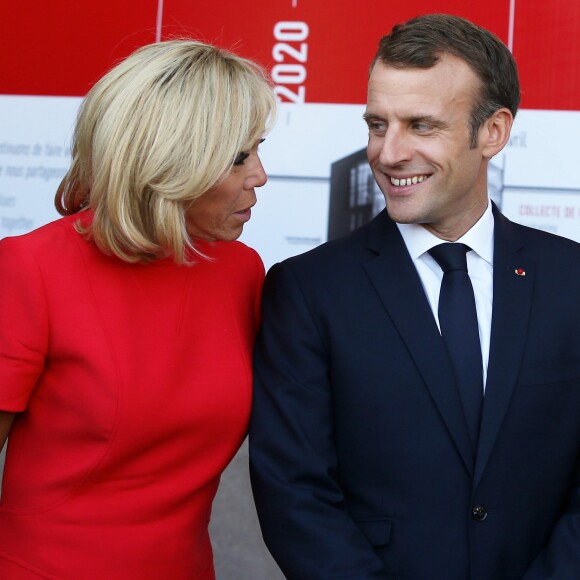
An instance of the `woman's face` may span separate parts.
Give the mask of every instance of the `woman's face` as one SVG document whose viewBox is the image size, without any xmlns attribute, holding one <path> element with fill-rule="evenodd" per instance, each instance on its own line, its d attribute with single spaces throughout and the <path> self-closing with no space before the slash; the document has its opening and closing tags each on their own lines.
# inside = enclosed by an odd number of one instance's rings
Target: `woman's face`
<svg viewBox="0 0 580 580">
<path fill-rule="evenodd" d="M 217 185 L 206 192 L 193 203 L 187 213 L 188 231 L 191 237 L 208 241 L 233 241 L 241 235 L 244 224 L 251 219 L 251 208 L 257 201 L 255 188 L 263 186 L 267 182 L 267 177 L 258 155 L 258 147 L 261 142 L 257 142 L 250 151 L 240 153 L 228 175 Z"/>
</svg>

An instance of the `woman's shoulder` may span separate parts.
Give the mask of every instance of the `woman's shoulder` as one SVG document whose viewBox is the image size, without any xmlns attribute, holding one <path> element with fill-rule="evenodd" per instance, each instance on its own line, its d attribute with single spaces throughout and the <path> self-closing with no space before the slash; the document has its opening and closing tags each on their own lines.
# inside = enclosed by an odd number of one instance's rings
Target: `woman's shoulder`
<svg viewBox="0 0 580 580">
<path fill-rule="evenodd" d="M 78 217 L 73 215 L 57 219 L 24 234 L 6 237 L 0 240 L 0 257 L 17 261 L 28 255 L 37 259 L 50 256 L 62 256 L 69 252 L 74 245 L 72 238 L 79 235 L 76 231 L 74 225 Z"/>
<path fill-rule="evenodd" d="M 264 270 L 263 263 L 258 253 L 254 249 L 239 241 L 220 242 L 205 242 L 199 246 L 199 250 L 205 255 L 207 255 L 211 262 L 216 263 L 225 263 L 232 267 L 237 267 L 241 269 L 256 269 L 262 271 Z"/>
<path fill-rule="evenodd" d="M 260 293 L 265 276 L 265 271 L 263 263 L 257 252 L 253 249 L 241 242 L 235 241 L 217 242 L 202 244 L 198 248 L 207 258 L 203 260 L 205 266 L 197 271 L 208 283 L 217 284 L 217 286 L 230 294 L 235 295 L 244 303 L 256 296 Z"/>
<path fill-rule="evenodd" d="M 47 223 L 29 232 L 23 234 L 12 236 L 8 236 L 0 240 L 0 246 L 9 246 L 13 248 L 27 248 L 34 249 L 41 247 L 44 251 L 55 242 L 59 240 L 67 240 L 70 244 L 70 237 L 76 233 L 75 224 L 78 219 L 78 215 L 73 215 L 62 217 Z"/>
</svg>

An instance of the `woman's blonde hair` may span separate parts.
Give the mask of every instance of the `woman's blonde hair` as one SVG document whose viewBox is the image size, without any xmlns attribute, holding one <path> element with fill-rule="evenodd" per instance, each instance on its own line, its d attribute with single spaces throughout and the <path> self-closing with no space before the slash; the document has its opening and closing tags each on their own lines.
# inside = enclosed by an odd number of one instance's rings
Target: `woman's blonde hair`
<svg viewBox="0 0 580 580">
<path fill-rule="evenodd" d="M 129 262 L 145 262 L 172 255 L 177 263 L 184 263 L 187 248 L 196 251 L 187 232 L 186 212 L 193 201 L 218 183 L 229 171 L 239 153 L 250 149 L 264 134 L 275 117 L 276 103 L 266 75 L 258 65 L 222 49 L 193 40 L 172 40 L 142 47 L 115 67 L 95 84 L 81 104 L 73 137 L 72 163 L 56 194 L 55 205 L 61 215 L 70 215 L 89 207 L 95 214 L 89 226 L 82 227 L 79 220 L 77 227 L 103 251 Z"/>
</svg>

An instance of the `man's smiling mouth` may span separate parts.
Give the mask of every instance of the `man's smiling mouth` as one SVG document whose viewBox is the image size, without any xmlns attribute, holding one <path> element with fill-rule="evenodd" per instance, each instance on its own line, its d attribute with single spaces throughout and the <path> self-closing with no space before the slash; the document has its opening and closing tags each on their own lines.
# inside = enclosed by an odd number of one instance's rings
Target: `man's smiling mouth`
<svg viewBox="0 0 580 580">
<path fill-rule="evenodd" d="M 425 180 L 430 176 L 427 175 L 415 175 L 415 176 L 404 178 L 399 178 L 389 177 L 391 184 L 398 187 L 401 186 L 407 186 L 423 182 Z"/>
</svg>

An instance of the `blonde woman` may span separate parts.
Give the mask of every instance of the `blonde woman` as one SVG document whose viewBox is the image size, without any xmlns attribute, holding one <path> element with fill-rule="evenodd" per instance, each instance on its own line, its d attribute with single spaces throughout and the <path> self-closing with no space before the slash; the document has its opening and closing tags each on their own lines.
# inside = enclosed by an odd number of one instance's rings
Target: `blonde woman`
<svg viewBox="0 0 580 580">
<path fill-rule="evenodd" d="M 57 193 L 56 206 L 64 217 L 27 235 L 0 241 L 0 447 L 9 436 L 0 510 L 0 578 L 9 579 L 205 580 L 215 578 L 207 523 L 220 475 L 246 435 L 251 398 L 251 355 L 264 270 L 258 255 L 237 240 L 256 202 L 255 189 L 267 182 L 257 149 L 275 113 L 275 99 L 260 67 L 221 49 L 194 41 L 178 40 L 142 47 L 98 81 L 82 103 L 75 130 L 71 167 Z"/>
</svg>

